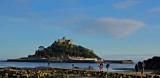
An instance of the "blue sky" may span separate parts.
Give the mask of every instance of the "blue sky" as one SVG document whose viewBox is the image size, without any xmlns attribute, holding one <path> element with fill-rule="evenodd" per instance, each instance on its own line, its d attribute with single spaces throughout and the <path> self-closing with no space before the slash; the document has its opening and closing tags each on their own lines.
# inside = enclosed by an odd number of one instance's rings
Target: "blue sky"
<svg viewBox="0 0 160 78">
<path fill-rule="evenodd" d="M 35 50 L 41 45 L 46 47 L 51 45 L 54 41 L 65 36 L 69 39 L 72 38 L 74 42 L 74 44 L 81 45 L 88 48 L 92 49 L 98 55 L 102 57 L 109 55 L 159 55 L 160 53 L 160 4 L 160 0 L 0 0 L 0 45 L 0 59 L 26 57 L 27 55 L 34 54 Z"/>
</svg>

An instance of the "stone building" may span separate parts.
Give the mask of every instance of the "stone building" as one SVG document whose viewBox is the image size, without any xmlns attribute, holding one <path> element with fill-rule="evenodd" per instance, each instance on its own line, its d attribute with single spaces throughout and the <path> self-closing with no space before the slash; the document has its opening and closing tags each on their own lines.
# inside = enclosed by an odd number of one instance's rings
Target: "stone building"
<svg viewBox="0 0 160 78">
<path fill-rule="evenodd" d="M 62 39 L 58 39 L 58 43 L 64 43 L 69 44 L 73 44 L 73 40 L 71 39 L 67 40 L 64 36 Z"/>
</svg>

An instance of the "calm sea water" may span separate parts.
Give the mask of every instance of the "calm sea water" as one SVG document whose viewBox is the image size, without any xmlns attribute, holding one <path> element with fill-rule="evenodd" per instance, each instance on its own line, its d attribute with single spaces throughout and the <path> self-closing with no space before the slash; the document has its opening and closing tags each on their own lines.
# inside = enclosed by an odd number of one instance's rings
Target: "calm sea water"
<svg viewBox="0 0 160 78">
<path fill-rule="evenodd" d="M 102 57 L 109 60 L 118 60 L 116 59 L 123 60 L 133 60 L 134 62 L 135 63 L 139 62 L 137 61 L 142 61 L 148 59 L 148 58 L 152 58 L 153 56 L 157 56 L 155 55 L 110 55 Z M 46 66 L 49 64 L 46 62 L 0 62 L 0 67 L 26 67 L 33 68 L 42 66 Z M 56 67 L 67 68 L 72 68 L 72 64 L 74 64 L 75 67 L 86 68 L 90 67 L 89 66 L 89 65 L 93 67 L 94 69 L 98 70 L 99 68 L 99 64 L 95 63 L 50 63 L 50 66 Z M 122 70 L 114 70 L 114 68 L 134 68 L 135 66 L 135 64 L 111 64 L 110 65 L 109 71 L 113 71 L 111 72 L 118 71 L 124 71 Z M 102 70 L 106 71 L 107 69 L 105 68 L 106 64 L 104 64 L 104 69 Z"/>
<path fill-rule="evenodd" d="M 49 64 L 45 62 L 0 62 L 0 67 L 11 67 L 9 66 L 14 67 L 28 67 L 32 68 L 42 66 L 46 66 Z M 72 64 L 74 64 L 75 67 L 86 68 L 88 68 L 89 65 L 93 67 L 94 69 L 98 70 L 99 64 L 95 63 L 50 63 L 50 66 L 57 67 L 68 68 L 72 68 Z M 109 72 L 110 71 L 123 71 L 121 70 L 114 70 L 114 68 L 134 68 L 135 64 L 110 64 Z M 105 65 L 106 65 L 104 62 L 104 69 L 102 70 L 106 71 Z"/>
</svg>

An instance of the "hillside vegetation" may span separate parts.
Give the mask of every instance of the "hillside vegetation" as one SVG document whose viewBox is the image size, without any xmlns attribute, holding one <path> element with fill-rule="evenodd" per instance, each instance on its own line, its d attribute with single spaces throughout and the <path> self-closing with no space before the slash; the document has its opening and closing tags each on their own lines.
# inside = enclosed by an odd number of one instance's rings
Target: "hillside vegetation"
<svg viewBox="0 0 160 78">
<path fill-rule="evenodd" d="M 66 40 L 65 37 L 62 39 L 61 40 L 63 41 L 60 41 L 60 39 L 57 41 L 56 41 L 50 46 L 46 48 L 45 48 L 42 46 L 40 46 L 38 50 L 36 50 L 35 54 L 33 56 L 41 57 L 46 58 L 55 57 L 59 57 L 66 58 L 70 56 L 71 57 L 77 57 L 92 58 L 100 58 L 93 52 L 94 51 L 87 48 L 81 46 L 75 45 L 72 43 L 67 42 L 71 40 Z"/>
</svg>

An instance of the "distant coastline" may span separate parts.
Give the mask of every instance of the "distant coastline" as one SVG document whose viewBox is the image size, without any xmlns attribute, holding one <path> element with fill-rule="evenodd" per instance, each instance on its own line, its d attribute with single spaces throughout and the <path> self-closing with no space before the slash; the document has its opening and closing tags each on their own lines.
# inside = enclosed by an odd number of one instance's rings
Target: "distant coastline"
<svg viewBox="0 0 160 78">
<path fill-rule="evenodd" d="M 13 59 L 9 59 L 1 62 L 44 62 L 57 63 L 100 63 L 102 62 L 91 60 L 68 60 L 56 61 L 42 60 L 21 60 Z M 131 60 L 105 60 L 104 63 L 111 63 L 124 64 L 131 64 L 135 63 Z"/>
<path fill-rule="evenodd" d="M 135 63 L 131 60 L 105 60 L 105 62 L 111 63 L 115 63 L 124 64 L 131 64 Z"/>
</svg>

